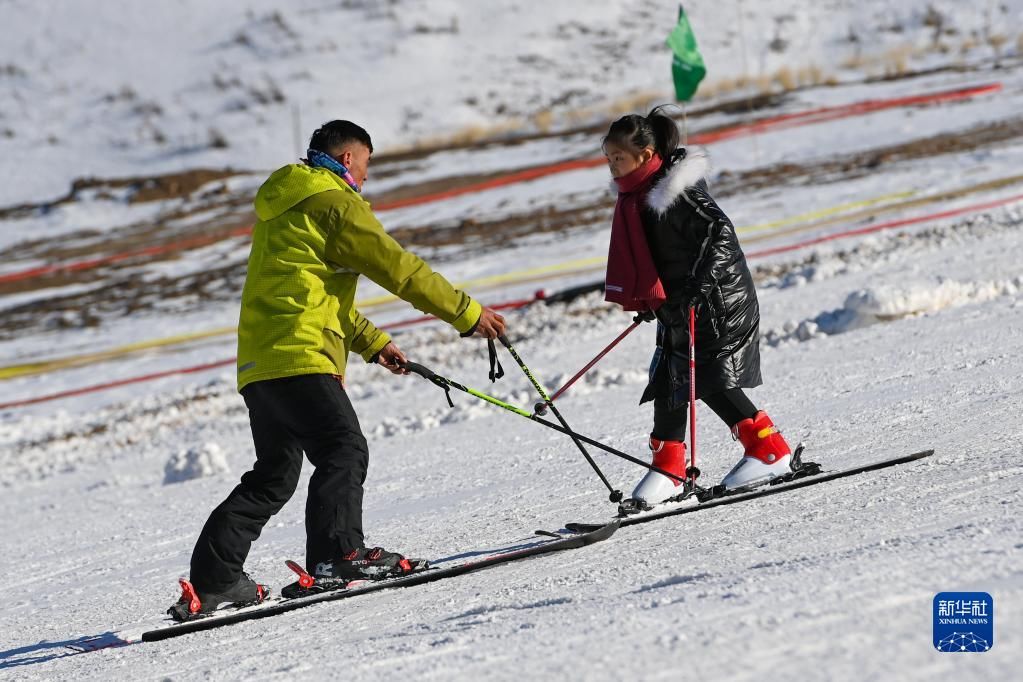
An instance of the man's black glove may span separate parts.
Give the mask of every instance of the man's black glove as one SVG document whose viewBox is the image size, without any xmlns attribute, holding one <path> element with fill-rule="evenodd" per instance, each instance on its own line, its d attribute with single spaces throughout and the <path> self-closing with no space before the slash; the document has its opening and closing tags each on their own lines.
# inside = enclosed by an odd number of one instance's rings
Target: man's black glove
<svg viewBox="0 0 1023 682">
<path fill-rule="evenodd" d="M 656 317 L 654 312 L 650 310 L 644 310 L 646 311 L 641 311 L 636 314 L 632 320 L 636 323 L 656 321 Z"/>
</svg>

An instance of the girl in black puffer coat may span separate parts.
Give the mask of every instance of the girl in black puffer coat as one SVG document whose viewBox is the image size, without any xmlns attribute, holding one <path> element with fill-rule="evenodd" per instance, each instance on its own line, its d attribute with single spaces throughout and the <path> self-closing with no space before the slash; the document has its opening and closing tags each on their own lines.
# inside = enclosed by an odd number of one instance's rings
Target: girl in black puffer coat
<svg viewBox="0 0 1023 682">
<path fill-rule="evenodd" d="M 647 116 L 629 115 L 614 122 L 603 142 L 604 151 L 619 194 L 613 229 L 607 284 L 608 298 L 657 321 L 657 345 L 650 368 L 650 381 L 640 402 L 654 401 L 654 424 L 650 439 L 654 466 L 684 477 L 686 466 L 685 438 L 689 395 L 689 308 L 696 310 L 696 395 L 720 417 L 745 448 L 743 459 L 722 480 L 727 488 L 750 487 L 790 471 L 791 450 L 768 416 L 752 404 L 743 390 L 761 385 L 759 342 L 759 309 L 754 283 L 732 224 L 710 196 L 705 177 L 709 166 L 702 148 L 680 148 L 677 125 L 657 108 Z M 631 496 L 644 507 L 676 496 L 679 482 L 650 470 Z M 630 217 L 638 215 L 639 224 L 628 237 Z M 653 285 L 643 274 L 651 265 L 656 271 Z"/>
</svg>

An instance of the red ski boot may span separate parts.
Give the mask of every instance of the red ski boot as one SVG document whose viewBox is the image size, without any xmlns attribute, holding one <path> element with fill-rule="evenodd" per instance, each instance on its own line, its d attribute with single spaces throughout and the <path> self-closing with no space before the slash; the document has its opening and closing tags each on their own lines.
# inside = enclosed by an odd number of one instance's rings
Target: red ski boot
<svg viewBox="0 0 1023 682">
<path fill-rule="evenodd" d="M 742 443 L 745 448 L 744 456 L 734 468 L 724 477 L 722 484 L 728 489 L 751 487 L 767 482 L 777 477 L 791 472 L 791 449 L 772 421 L 763 411 L 759 411 L 753 418 L 744 420 L 735 425 L 732 430 L 733 436 Z"/>
<path fill-rule="evenodd" d="M 631 499 L 637 501 L 642 501 L 646 507 L 663 502 L 681 493 L 679 487 L 683 482 L 668 477 L 655 471 L 649 470 L 633 491 Z M 683 478 L 686 474 L 686 444 L 681 441 L 664 441 L 651 437 L 648 445 L 653 453 L 652 465 Z"/>
</svg>

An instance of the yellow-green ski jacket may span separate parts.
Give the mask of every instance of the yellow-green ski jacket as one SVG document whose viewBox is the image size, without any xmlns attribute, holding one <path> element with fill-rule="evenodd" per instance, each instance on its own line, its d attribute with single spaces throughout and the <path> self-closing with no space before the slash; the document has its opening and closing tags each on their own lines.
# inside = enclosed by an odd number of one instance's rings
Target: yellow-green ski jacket
<svg viewBox="0 0 1023 682">
<path fill-rule="evenodd" d="M 332 172 L 295 163 L 276 170 L 256 193 L 255 208 L 259 221 L 255 225 L 242 299 L 238 336 L 238 390 L 251 382 L 304 374 L 344 374 L 349 352 L 359 353 L 368 363 L 391 339 L 360 314 L 354 305 L 358 277 L 364 275 L 425 313 L 441 318 L 465 334 L 477 324 L 482 310 L 480 304 L 433 271 L 422 259 L 407 251 L 384 231 L 367 201 Z"/>
</svg>

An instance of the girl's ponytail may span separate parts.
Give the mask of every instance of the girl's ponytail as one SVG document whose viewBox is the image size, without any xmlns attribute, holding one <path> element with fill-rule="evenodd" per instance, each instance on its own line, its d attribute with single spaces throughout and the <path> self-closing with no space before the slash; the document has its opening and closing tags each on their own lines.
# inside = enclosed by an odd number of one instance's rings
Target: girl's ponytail
<svg viewBox="0 0 1023 682">
<path fill-rule="evenodd" d="M 680 136 L 678 128 L 674 120 L 663 112 L 664 105 L 655 108 L 648 114 L 645 120 L 649 125 L 655 141 L 654 148 L 664 161 L 668 162 L 679 145 L 680 141 Z"/>
</svg>

